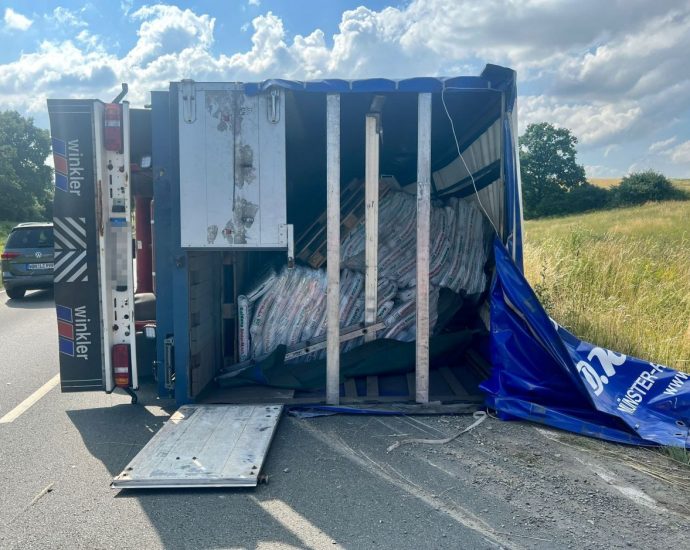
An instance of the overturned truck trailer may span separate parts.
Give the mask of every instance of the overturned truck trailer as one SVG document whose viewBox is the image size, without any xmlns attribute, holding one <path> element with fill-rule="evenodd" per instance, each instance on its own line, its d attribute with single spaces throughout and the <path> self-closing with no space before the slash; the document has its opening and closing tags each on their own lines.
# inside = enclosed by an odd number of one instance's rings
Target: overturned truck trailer
<svg viewBox="0 0 690 550">
<path fill-rule="evenodd" d="M 614 441 L 687 446 L 688 389 L 686 374 L 581 342 L 547 316 L 522 274 L 522 215 L 517 146 L 515 72 L 489 64 L 479 77 L 298 81 L 270 80 L 259 83 L 173 82 L 167 91 L 153 91 L 148 109 L 130 109 L 120 96 L 111 103 L 89 100 L 48 100 L 55 165 L 56 298 L 62 391 L 124 389 L 135 397 L 140 384 L 152 379 L 160 397 L 173 397 L 182 408 L 114 484 L 120 487 L 254 485 L 283 405 L 369 413 L 464 411 L 487 405 L 506 418 L 523 418 Z M 195 444 L 218 441 L 211 453 L 231 472 L 208 467 Z"/>
</svg>

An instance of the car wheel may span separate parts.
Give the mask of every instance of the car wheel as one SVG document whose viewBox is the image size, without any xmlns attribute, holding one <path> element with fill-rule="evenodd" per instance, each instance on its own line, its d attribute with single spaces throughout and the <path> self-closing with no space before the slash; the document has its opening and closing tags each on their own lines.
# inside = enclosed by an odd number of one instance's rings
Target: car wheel
<svg viewBox="0 0 690 550">
<path fill-rule="evenodd" d="M 20 299 L 24 297 L 26 290 L 27 289 L 21 288 L 7 288 L 7 293 L 10 299 Z"/>
</svg>

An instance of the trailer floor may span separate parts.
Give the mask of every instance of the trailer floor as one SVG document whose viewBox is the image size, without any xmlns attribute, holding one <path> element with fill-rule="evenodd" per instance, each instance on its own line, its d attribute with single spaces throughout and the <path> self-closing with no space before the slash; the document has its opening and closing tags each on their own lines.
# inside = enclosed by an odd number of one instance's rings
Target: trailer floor
<svg viewBox="0 0 690 550">
<path fill-rule="evenodd" d="M 403 411 L 409 414 L 439 414 L 470 413 L 483 406 L 484 394 L 479 388 L 479 384 L 488 377 L 487 367 L 478 362 L 469 361 L 463 364 L 431 369 L 429 375 L 430 405 L 421 406 L 415 405 L 415 372 L 377 376 L 365 376 L 346 379 L 340 389 L 340 404 L 344 407 L 384 412 L 398 412 Z M 255 385 L 242 387 L 228 388 L 212 386 L 199 396 L 196 402 L 217 404 L 226 403 L 277 403 L 300 407 L 326 405 L 326 396 L 324 390 L 308 391 L 299 391 Z"/>
</svg>

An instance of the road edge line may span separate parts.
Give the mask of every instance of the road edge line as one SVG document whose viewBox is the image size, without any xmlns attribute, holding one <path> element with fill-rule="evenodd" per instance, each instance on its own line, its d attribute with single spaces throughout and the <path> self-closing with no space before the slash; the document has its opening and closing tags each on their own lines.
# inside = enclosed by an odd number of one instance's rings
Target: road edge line
<svg viewBox="0 0 690 550">
<path fill-rule="evenodd" d="M 4 424 L 11 423 L 28 410 L 51 390 L 60 383 L 60 375 L 57 374 L 13 409 L 0 418 L 0 424 Z"/>
</svg>

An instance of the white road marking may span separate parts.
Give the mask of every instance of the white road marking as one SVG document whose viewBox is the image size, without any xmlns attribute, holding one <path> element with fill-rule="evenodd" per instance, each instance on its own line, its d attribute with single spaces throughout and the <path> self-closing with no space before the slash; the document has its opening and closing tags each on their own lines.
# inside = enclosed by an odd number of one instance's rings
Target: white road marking
<svg viewBox="0 0 690 550">
<path fill-rule="evenodd" d="M 58 384 L 60 380 L 60 375 L 57 374 L 26 399 L 0 419 L 0 424 L 11 423 L 30 408 Z"/>
<path fill-rule="evenodd" d="M 259 506 L 285 528 L 298 538 L 306 547 L 313 549 L 324 549 L 322 548 L 342 549 L 343 547 L 297 512 L 283 501 L 275 499 L 262 501 L 255 497 L 251 497 Z"/>
<path fill-rule="evenodd" d="M 575 456 L 576 460 L 587 467 L 608 484 L 617 490 L 627 498 L 638 504 L 642 505 L 655 511 L 665 513 L 669 511 L 657 503 L 658 502 L 643 491 L 631 485 L 625 485 L 619 481 L 614 473 L 609 471 L 602 467 L 583 460 Z"/>
</svg>

